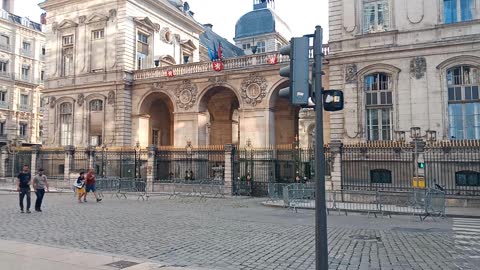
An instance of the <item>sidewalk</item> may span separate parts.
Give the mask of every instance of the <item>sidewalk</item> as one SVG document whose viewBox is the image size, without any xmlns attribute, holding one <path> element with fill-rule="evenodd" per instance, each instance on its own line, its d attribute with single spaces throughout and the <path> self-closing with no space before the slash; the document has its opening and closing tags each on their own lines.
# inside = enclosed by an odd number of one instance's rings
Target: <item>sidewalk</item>
<svg viewBox="0 0 480 270">
<path fill-rule="evenodd" d="M 29 269 L 44 270 L 116 270 L 120 269 L 127 270 L 151 270 L 155 269 L 170 270 L 200 270 L 200 269 L 177 267 L 170 267 L 157 263 L 150 262 L 125 256 L 106 254 L 102 254 L 98 252 L 73 249 L 59 248 L 50 247 L 13 241 L 0 240 L 0 269 L 17 270 L 25 270 Z"/>
</svg>

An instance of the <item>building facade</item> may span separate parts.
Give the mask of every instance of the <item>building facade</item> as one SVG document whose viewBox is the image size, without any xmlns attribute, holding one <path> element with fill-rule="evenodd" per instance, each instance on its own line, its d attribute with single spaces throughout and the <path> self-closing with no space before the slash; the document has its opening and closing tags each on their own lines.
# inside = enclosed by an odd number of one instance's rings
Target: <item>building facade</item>
<svg viewBox="0 0 480 270">
<path fill-rule="evenodd" d="M 42 130 L 41 122 L 42 114 L 40 99 L 45 73 L 44 61 L 45 55 L 45 35 L 42 31 L 42 25 L 25 18 L 14 15 L 15 1 L 0 1 L 0 125 L 0 145 L 5 145 L 14 140 L 23 145 L 30 145 L 41 144 Z"/>
<path fill-rule="evenodd" d="M 331 114 L 331 139 L 346 142 L 404 140 L 415 136 L 413 127 L 420 127 L 422 131 L 418 135 L 431 140 L 467 140 L 480 139 L 480 100 L 478 91 L 480 83 L 480 0 L 475 0 L 330 0 L 329 66 L 330 72 L 329 80 L 332 89 L 343 89 L 345 94 L 345 110 Z"/>
<path fill-rule="evenodd" d="M 299 121 L 299 109 L 291 106 L 287 100 L 278 97 L 278 90 L 289 85 L 287 81 L 278 75 L 279 68 L 288 63 L 288 58 L 281 57 L 277 52 L 266 52 L 244 56 L 244 51 L 213 32 L 211 24 L 202 25 L 194 20 L 188 4 L 181 1 L 103 1 L 100 7 L 95 0 L 77 2 L 57 0 L 48 0 L 40 5 L 47 13 L 47 79 L 44 94 L 45 105 L 44 137 L 46 146 L 128 146 L 139 145 L 143 147 L 150 145 L 183 147 L 188 143 L 195 145 L 251 144 L 258 147 L 282 144 L 292 144 L 298 136 L 313 130 L 310 123 Z M 222 43 L 224 60 L 220 63 L 213 63 L 207 60 L 208 51 Z M 309 121 L 313 121 L 312 115 L 308 113 Z"/>
</svg>

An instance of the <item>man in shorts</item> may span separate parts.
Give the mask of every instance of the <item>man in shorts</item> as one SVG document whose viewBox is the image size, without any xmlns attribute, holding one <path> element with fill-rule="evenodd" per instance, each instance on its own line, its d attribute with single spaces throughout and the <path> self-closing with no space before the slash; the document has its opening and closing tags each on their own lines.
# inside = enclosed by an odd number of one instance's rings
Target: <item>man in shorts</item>
<svg viewBox="0 0 480 270">
<path fill-rule="evenodd" d="M 85 178 L 85 181 L 86 193 L 92 192 L 94 195 L 96 199 L 96 202 L 100 202 L 102 199 L 98 197 L 96 193 L 95 182 L 95 175 L 93 169 L 89 169 L 87 174 Z M 86 194 L 84 197 L 84 202 L 87 202 L 86 198 Z"/>
</svg>

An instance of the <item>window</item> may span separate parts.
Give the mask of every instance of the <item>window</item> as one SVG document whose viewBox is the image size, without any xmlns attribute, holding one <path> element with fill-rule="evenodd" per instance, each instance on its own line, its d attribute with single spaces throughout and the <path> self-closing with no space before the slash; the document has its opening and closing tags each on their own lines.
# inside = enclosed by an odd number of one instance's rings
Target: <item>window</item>
<svg viewBox="0 0 480 270">
<path fill-rule="evenodd" d="M 383 169 L 378 169 L 374 170 L 371 170 L 370 173 L 370 180 L 371 184 L 391 184 L 392 182 L 392 175 L 391 171 Z"/>
<path fill-rule="evenodd" d="M 45 73 L 46 72 L 42 70 L 40 74 L 40 80 L 43 81 L 44 81 Z"/>
<path fill-rule="evenodd" d="M 137 63 L 137 69 L 141 69 L 146 68 L 148 53 L 149 55 L 149 46 L 148 42 L 149 36 L 143 33 L 139 32 L 138 34 L 137 47 L 137 57 L 136 55 Z"/>
<path fill-rule="evenodd" d="M 363 29 L 363 33 L 368 33 L 386 31 L 389 29 L 390 23 L 390 14 L 389 9 L 388 0 L 363 0 L 363 12 L 364 20 Z"/>
<path fill-rule="evenodd" d="M 8 61 L 0 61 L 0 73 L 7 73 L 8 67 Z"/>
<path fill-rule="evenodd" d="M 447 24 L 468 21 L 473 19 L 473 12 L 475 5 L 475 0 L 444 0 L 444 23 Z"/>
<path fill-rule="evenodd" d="M 23 106 L 28 106 L 29 102 L 29 95 L 27 94 L 21 94 L 20 97 L 20 104 Z"/>
<path fill-rule="evenodd" d="M 41 141 L 43 137 L 43 125 L 40 125 L 39 128 L 39 137 Z"/>
<path fill-rule="evenodd" d="M 148 44 L 148 37 L 149 39 L 148 35 L 147 35 L 143 33 L 139 32 L 138 35 L 138 41 L 144 43 L 144 44 Z"/>
<path fill-rule="evenodd" d="M 480 139 L 480 99 L 479 95 L 480 79 L 480 73 L 478 68 L 467 66 L 458 66 L 447 70 L 447 79 L 449 120 L 450 138 L 459 140 L 468 139 Z"/>
<path fill-rule="evenodd" d="M 63 46 L 66 46 L 73 45 L 73 35 L 68 35 L 70 36 L 64 36 L 63 39 Z"/>
<path fill-rule="evenodd" d="M 94 40 L 103 39 L 104 37 L 104 29 L 99 29 L 101 30 L 96 30 L 92 31 L 92 39 Z"/>
<path fill-rule="evenodd" d="M 461 171 L 455 173 L 455 177 L 456 185 L 459 186 L 480 186 L 480 173 L 472 171 Z"/>
<path fill-rule="evenodd" d="M 44 56 L 45 56 L 46 52 L 46 51 L 45 47 L 42 47 L 41 50 L 41 55 Z"/>
<path fill-rule="evenodd" d="M 266 45 L 265 41 L 260 41 L 262 42 L 257 42 L 257 52 L 260 53 L 265 53 L 266 51 Z"/>
<path fill-rule="evenodd" d="M 90 103 L 90 111 L 94 112 L 98 111 L 102 111 L 103 109 L 103 102 L 100 100 L 92 100 Z"/>
<path fill-rule="evenodd" d="M 250 43 L 246 43 L 248 44 L 243 44 L 243 50 L 251 49 L 249 48 L 251 47 Z"/>
<path fill-rule="evenodd" d="M 153 129 L 152 132 L 152 145 L 158 145 L 156 146 L 160 145 L 159 138 L 159 130 L 157 129 Z"/>
<path fill-rule="evenodd" d="M 0 90 L 0 103 L 5 103 L 6 101 L 7 92 L 6 90 L 2 90 L 1 92 Z"/>
<path fill-rule="evenodd" d="M 72 137 L 73 117 L 73 105 L 70 103 L 62 103 L 59 108 L 60 108 L 60 141 L 63 146 L 71 145 L 72 141 Z"/>
<path fill-rule="evenodd" d="M 366 109 L 367 139 L 372 141 L 381 140 L 392 140 L 392 127 L 393 109 L 391 79 L 389 75 L 384 73 L 374 73 L 364 77 L 365 103 Z"/>
<path fill-rule="evenodd" d="M 2 48 L 8 50 L 10 49 L 10 40 L 9 36 L 5 35 L 0 35 L 0 48 Z"/>
<path fill-rule="evenodd" d="M 25 123 L 20 123 L 19 130 L 19 136 L 22 137 L 26 137 L 27 135 L 27 124 Z"/>
<path fill-rule="evenodd" d="M 63 68 L 62 73 L 63 71 L 63 76 L 69 76 L 73 75 L 74 69 L 73 71 L 74 65 L 73 47 L 68 47 L 63 49 L 62 68 Z"/>
<path fill-rule="evenodd" d="M 31 44 L 28 42 L 24 41 L 22 46 L 23 50 L 28 52 L 29 51 L 31 50 Z"/>
<path fill-rule="evenodd" d="M 90 146 L 100 146 L 102 142 L 102 138 L 103 137 L 99 136 L 94 135 L 96 136 L 91 136 L 90 139 Z"/>
<path fill-rule="evenodd" d="M 4 136 L 6 135 L 5 132 L 5 122 L 0 122 L 0 136 Z"/>
<path fill-rule="evenodd" d="M 22 73 L 21 75 L 23 80 L 29 80 L 29 75 L 30 67 L 25 65 L 23 66 L 22 67 Z"/>
</svg>

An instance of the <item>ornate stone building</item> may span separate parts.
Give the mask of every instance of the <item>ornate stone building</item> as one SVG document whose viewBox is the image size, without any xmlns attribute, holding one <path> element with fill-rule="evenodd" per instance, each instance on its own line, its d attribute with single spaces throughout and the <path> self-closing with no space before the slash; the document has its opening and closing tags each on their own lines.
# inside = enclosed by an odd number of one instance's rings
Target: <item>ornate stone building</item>
<svg viewBox="0 0 480 270">
<path fill-rule="evenodd" d="M 43 88 L 45 47 L 45 37 L 40 24 L 14 14 L 15 5 L 20 3 L 10 0 L 8 1 L 0 1 L 0 145 L 4 145 L 13 140 L 17 140 L 19 144 L 28 145 L 41 144 L 41 135 L 42 129 L 40 122 L 42 116 L 40 100 L 40 92 Z"/>
<path fill-rule="evenodd" d="M 331 139 L 349 142 L 403 139 L 409 140 L 411 127 L 419 127 L 424 131 L 428 130 L 429 139 L 480 139 L 480 100 L 479 96 L 480 74 L 480 23 L 479 0 L 330 0 L 329 78 L 332 89 L 343 89 L 345 94 L 345 110 L 331 114 Z"/>
<path fill-rule="evenodd" d="M 278 97 L 278 91 L 289 83 L 278 75 L 278 69 L 289 61 L 275 52 L 243 56 L 243 51 L 214 33 L 211 25 L 201 25 L 193 19 L 188 4 L 178 1 L 102 1 L 102 6 L 96 5 L 97 0 L 81 1 L 48 0 L 40 5 L 47 11 L 47 69 L 48 79 L 46 83 L 45 98 L 48 110 L 45 115 L 45 144 L 49 146 L 94 146 L 103 145 L 114 146 L 151 145 L 184 147 L 189 141 L 194 145 L 222 145 L 231 143 L 245 145 L 249 142 L 256 147 L 293 143 L 296 137 L 312 129 L 310 124 L 304 123 L 299 126 L 299 109 L 291 106 L 287 100 Z M 219 42 L 223 45 L 225 58 L 221 64 L 205 61 L 206 50 Z"/>
</svg>

